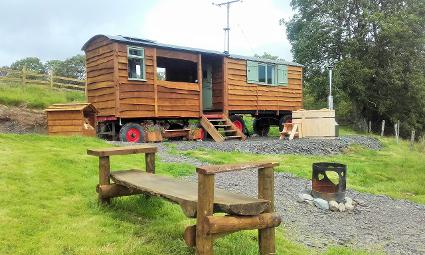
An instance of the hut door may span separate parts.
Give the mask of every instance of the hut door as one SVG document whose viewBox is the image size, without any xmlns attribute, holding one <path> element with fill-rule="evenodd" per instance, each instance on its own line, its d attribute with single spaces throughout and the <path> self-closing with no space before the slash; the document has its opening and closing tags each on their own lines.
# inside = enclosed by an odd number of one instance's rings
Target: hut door
<svg viewBox="0 0 425 255">
<path fill-rule="evenodd" d="M 202 94 L 203 110 L 211 110 L 212 108 L 212 65 L 210 64 L 207 64 L 203 65 L 203 74 L 202 83 L 203 81 L 202 88 Z"/>
</svg>

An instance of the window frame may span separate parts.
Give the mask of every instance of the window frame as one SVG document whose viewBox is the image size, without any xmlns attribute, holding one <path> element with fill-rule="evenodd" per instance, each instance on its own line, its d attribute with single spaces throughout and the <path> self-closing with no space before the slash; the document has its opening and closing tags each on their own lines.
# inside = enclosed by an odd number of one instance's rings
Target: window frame
<svg viewBox="0 0 425 255">
<path fill-rule="evenodd" d="M 286 70 L 286 76 L 287 78 L 287 65 L 283 64 L 277 64 L 258 61 L 255 61 L 247 60 L 246 63 L 247 72 L 246 77 L 246 82 L 249 84 L 256 84 L 266 86 L 288 86 L 289 84 L 286 78 L 286 82 L 280 82 L 279 84 L 279 71 L 282 70 Z M 260 76 L 259 71 L 259 66 L 264 66 L 265 70 L 265 82 L 260 82 L 259 79 Z M 272 66 L 272 82 L 271 84 L 267 83 L 268 78 L 268 74 L 267 74 L 269 65 L 270 66 Z M 250 72 L 255 70 L 257 73 L 255 77 L 258 79 L 254 80 L 248 78 Z M 286 68 L 280 68 L 280 66 L 285 66 Z"/>
<path fill-rule="evenodd" d="M 143 70 L 141 74 L 142 74 L 142 78 L 132 78 L 128 76 L 128 80 L 137 81 L 147 81 L 146 78 L 146 73 L 145 54 L 145 49 L 144 47 L 132 46 L 127 46 L 127 60 L 134 59 L 141 59 L 142 63 L 142 66 Z M 131 49 L 140 50 L 143 52 L 143 56 L 129 54 Z M 128 60 L 127 67 L 129 70 L 129 62 Z"/>
</svg>

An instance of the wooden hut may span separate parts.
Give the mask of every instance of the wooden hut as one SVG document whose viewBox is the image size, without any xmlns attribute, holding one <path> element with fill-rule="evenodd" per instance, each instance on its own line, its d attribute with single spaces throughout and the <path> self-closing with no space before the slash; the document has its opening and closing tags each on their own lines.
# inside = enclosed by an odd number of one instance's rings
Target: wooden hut
<svg viewBox="0 0 425 255">
<path fill-rule="evenodd" d="M 71 135 L 94 136 L 96 135 L 96 118 L 97 110 L 92 104 L 88 103 L 72 103 L 70 104 L 54 104 L 49 107 L 45 110 L 47 112 L 48 128 L 48 135 Z"/>
<path fill-rule="evenodd" d="M 222 52 L 184 47 L 159 43 L 151 40 L 120 36 L 96 35 L 84 44 L 83 49 L 86 55 L 87 77 L 87 90 L 88 102 L 92 103 L 99 112 L 98 119 L 103 134 L 109 134 L 122 140 L 136 142 L 143 140 L 143 130 L 139 124 L 149 119 L 168 128 L 184 127 L 190 119 L 199 119 L 203 129 L 217 141 L 223 141 L 229 139 L 244 139 L 245 124 L 241 115 L 249 114 L 255 117 L 254 131 L 261 135 L 267 135 L 270 125 L 280 125 L 290 119 L 291 112 L 302 108 L 302 65 L 281 60 L 274 60 L 226 54 Z"/>
</svg>

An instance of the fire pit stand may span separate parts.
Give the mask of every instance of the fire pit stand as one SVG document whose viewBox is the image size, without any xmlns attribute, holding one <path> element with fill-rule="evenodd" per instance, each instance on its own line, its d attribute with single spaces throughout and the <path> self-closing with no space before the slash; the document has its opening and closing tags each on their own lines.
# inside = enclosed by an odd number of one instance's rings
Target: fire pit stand
<svg viewBox="0 0 425 255">
<path fill-rule="evenodd" d="M 317 163 L 313 163 L 312 180 L 312 196 L 316 198 L 320 198 L 324 199 L 328 201 L 334 200 L 338 202 L 344 202 L 345 198 L 346 186 L 346 165 L 337 163 L 332 163 L 321 162 Z M 336 172 L 338 175 L 338 183 L 335 183 L 328 177 L 327 172 Z"/>
</svg>

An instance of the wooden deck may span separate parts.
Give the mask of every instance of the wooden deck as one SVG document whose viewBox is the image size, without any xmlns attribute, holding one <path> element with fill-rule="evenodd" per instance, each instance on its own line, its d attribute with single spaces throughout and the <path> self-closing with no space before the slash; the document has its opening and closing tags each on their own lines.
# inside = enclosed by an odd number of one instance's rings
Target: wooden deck
<svg viewBox="0 0 425 255">
<path fill-rule="evenodd" d="M 192 218 L 196 217 L 198 193 L 198 187 L 197 183 L 186 182 L 174 178 L 147 173 L 141 170 L 127 170 L 125 171 L 115 171 L 111 173 L 111 179 L 117 184 L 142 192 L 162 197 L 172 202 L 179 204 L 186 216 Z M 268 200 L 253 198 L 246 196 L 229 192 L 219 189 L 215 189 L 214 200 L 214 212 L 222 212 L 234 215 L 257 215 L 262 213 L 269 207 L 270 203 Z"/>
</svg>

